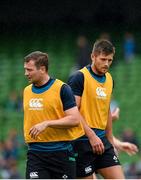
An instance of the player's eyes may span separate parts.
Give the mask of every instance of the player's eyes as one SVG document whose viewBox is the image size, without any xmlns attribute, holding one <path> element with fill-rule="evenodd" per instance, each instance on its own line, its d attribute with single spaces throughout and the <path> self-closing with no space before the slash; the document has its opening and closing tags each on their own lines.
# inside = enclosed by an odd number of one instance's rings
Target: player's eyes
<svg viewBox="0 0 141 180">
<path fill-rule="evenodd" d="M 106 59 L 105 58 L 101 58 L 102 61 L 106 61 Z"/>
</svg>

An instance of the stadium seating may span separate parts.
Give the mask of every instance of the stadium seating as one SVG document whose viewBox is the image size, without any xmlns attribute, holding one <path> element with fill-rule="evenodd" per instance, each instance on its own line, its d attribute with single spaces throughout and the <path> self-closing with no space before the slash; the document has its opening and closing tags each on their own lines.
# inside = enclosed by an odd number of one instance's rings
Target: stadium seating
<svg viewBox="0 0 141 180">
<path fill-rule="evenodd" d="M 0 54 L 1 63 L 0 70 L 0 75 L 1 79 L 0 84 L 0 127 L 7 127 L 2 129 L 0 132 L 0 140 L 4 140 L 10 128 L 16 128 L 21 134 L 22 130 L 23 116 L 23 111 L 19 111 L 11 112 L 13 111 L 8 111 L 4 108 L 6 103 L 8 100 L 10 93 L 14 90 L 20 96 L 24 88 L 27 84 L 27 80 L 24 76 L 23 61 L 23 57 L 30 52 L 35 50 L 39 50 L 38 46 L 41 46 L 40 51 L 47 51 L 49 55 L 49 66 L 50 64 L 49 72 L 52 77 L 56 77 L 65 81 L 66 81 L 70 73 L 71 67 L 75 64 L 74 60 L 74 56 L 75 52 L 72 47 L 72 43 L 67 42 L 63 45 L 58 43 L 52 44 L 50 46 L 46 43 L 35 43 L 29 42 L 28 46 L 24 43 L 21 47 L 17 47 L 11 57 L 11 52 L 7 53 Z M 140 69 L 141 65 L 141 56 L 134 58 L 134 61 L 129 64 L 125 64 L 124 60 L 121 60 L 111 68 L 111 72 L 113 76 L 115 83 L 114 96 L 119 103 L 121 109 L 120 120 L 118 120 L 114 126 L 114 133 L 119 137 L 125 127 L 132 127 L 136 132 L 139 139 L 141 139 L 140 126 L 140 122 L 141 112 L 140 108 L 141 104 L 141 95 L 140 91 L 141 85 L 140 81 L 141 73 Z M 124 155 L 121 156 L 122 162 L 127 161 L 128 157 Z"/>
</svg>

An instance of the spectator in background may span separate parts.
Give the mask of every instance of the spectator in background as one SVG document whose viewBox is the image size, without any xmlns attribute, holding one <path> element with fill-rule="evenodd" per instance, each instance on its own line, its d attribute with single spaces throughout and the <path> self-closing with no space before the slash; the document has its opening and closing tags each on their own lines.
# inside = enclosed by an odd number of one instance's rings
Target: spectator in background
<svg viewBox="0 0 141 180">
<path fill-rule="evenodd" d="M 18 158 L 17 151 L 17 150 L 14 146 L 13 142 L 9 139 L 7 139 L 4 144 L 4 152 L 3 153 L 5 160 L 13 159 L 17 159 Z"/>
<path fill-rule="evenodd" d="M 87 40 L 86 36 L 82 35 L 83 36 L 79 36 L 77 40 L 77 48 L 78 46 L 77 57 L 76 61 L 77 63 L 78 69 L 80 69 L 87 65 L 91 62 L 90 57 L 90 46 L 88 42 L 88 38 Z"/>
<path fill-rule="evenodd" d="M 99 37 L 99 39 L 106 39 L 110 41 L 111 41 L 111 37 L 109 33 L 107 32 L 102 32 Z"/>
<path fill-rule="evenodd" d="M 127 179 L 138 179 L 137 171 L 136 164 L 135 162 L 130 163 L 132 164 L 127 164 L 125 170 L 125 175 Z"/>
<path fill-rule="evenodd" d="M 137 138 L 135 134 L 131 128 L 128 128 L 124 129 L 124 130 L 122 134 L 122 139 L 123 141 L 127 141 L 134 144 L 139 147 L 139 143 Z"/>
<path fill-rule="evenodd" d="M 136 169 L 138 178 L 141 179 L 141 154 L 140 152 L 138 160 L 136 164 Z"/>
<path fill-rule="evenodd" d="M 16 104 L 17 111 L 22 111 L 23 109 L 23 103 L 22 98 L 23 100 L 22 95 L 22 91 L 17 97 L 17 106 Z"/>
<path fill-rule="evenodd" d="M 12 159 L 13 160 L 18 160 L 19 156 L 19 148 L 21 144 L 18 133 L 17 132 L 15 129 L 11 129 L 9 132 L 8 136 L 4 143 L 3 144 L 3 156 L 6 161 L 8 161 Z"/>
<path fill-rule="evenodd" d="M 86 36 L 82 35 L 79 35 L 76 41 L 77 48 L 76 46 L 77 49 L 75 62 L 75 66 L 73 67 L 72 68 L 70 72 L 70 74 L 73 74 L 75 71 L 80 69 L 87 65 L 91 62 L 90 56 L 91 50 L 90 45 Z"/>
<path fill-rule="evenodd" d="M 14 156 L 18 158 L 15 159 L 18 159 L 20 153 L 19 150 L 20 152 L 20 147 L 24 145 L 24 143 L 22 135 L 18 133 L 16 129 L 10 129 L 8 134 L 7 141 L 10 141 L 12 143 L 13 149 L 13 153 L 16 155 Z"/>
<path fill-rule="evenodd" d="M 15 129 L 11 129 L 9 132 L 8 136 L 4 142 L 0 142 L 0 178 L 9 179 L 17 179 L 21 178 L 21 176 L 18 170 L 17 165 L 17 161 L 18 161 L 20 156 L 19 155 L 19 140 L 17 132 Z"/>
<path fill-rule="evenodd" d="M 21 176 L 18 170 L 17 165 L 17 161 L 15 160 L 13 160 L 9 162 L 9 179 L 21 179 Z"/>
<path fill-rule="evenodd" d="M 128 63 L 132 62 L 133 59 L 135 55 L 135 41 L 134 37 L 132 33 L 126 32 L 124 38 L 124 45 L 123 43 L 124 48 L 123 46 L 124 52 L 124 58 L 126 63 Z"/>
<path fill-rule="evenodd" d="M 5 166 L 6 162 L 3 156 L 4 143 L 0 141 L 0 169 L 1 169 Z"/>
<path fill-rule="evenodd" d="M 5 107 L 7 111 L 15 111 L 17 107 L 17 93 L 14 91 L 12 91 L 9 96 L 9 98 L 6 103 Z"/>
<path fill-rule="evenodd" d="M 7 101 L 6 100 L 5 109 L 8 111 L 22 111 L 22 96 L 17 94 L 16 91 L 13 90 L 10 94 Z"/>
</svg>

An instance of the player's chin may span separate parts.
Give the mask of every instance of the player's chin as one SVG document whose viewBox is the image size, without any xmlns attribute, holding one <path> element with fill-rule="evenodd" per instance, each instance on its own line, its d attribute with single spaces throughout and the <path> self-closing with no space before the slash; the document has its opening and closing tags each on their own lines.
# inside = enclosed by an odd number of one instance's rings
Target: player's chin
<svg viewBox="0 0 141 180">
<path fill-rule="evenodd" d="M 106 68 L 102 69 L 102 73 L 105 74 L 105 73 L 109 71 L 107 70 L 109 69 Z"/>
<path fill-rule="evenodd" d="M 33 80 L 32 79 L 28 79 L 29 84 L 30 83 L 33 83 Z"/>
</svg>

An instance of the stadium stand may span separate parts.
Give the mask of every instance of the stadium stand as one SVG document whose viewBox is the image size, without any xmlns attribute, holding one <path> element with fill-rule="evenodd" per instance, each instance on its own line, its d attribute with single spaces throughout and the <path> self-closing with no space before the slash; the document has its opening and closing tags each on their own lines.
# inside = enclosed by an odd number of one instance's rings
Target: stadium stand
<svg viewBox="0 0 141 180">
<path fill-rule="evenodd" d="M 22 47 L 18 47 L 13 53 L 10 57 L 11 52 L 7 53 L 0 53 L 1 64 L 0 69 L 0 75 L 1 79 L 0 84 L 0 126 L 3 127 L 0 132 L 0 140 L 3 141 L 6 139 L 8 133 L 11 128 L 15 128 L 22 135 L 23 112 L 15 110 L 16 111 L 7 111 L 5 108 L 5 104 L 8 100 L 9 96 L 12 91 L 16 92 L 19 97 L 24 87 L 27 83 L 26 79 L 24 76 L 23 61 L 23 57 L 30 52 L 35 50 L 39 50 L 38 45 L 42 47 L 39 49 L 49 53 L 50 65 L 50 74 L 54 77 L 56 77 L 66 81 L 70 73 L 71 68 L 75 64 L 74 59 L 74 51 L 72 47 L 72 40 L 71 43 L 66 41 L 65 45 L 59 45 L 59 43 L 49 45 L 45 42 L 39 44 L 30 42 L 27 47 L 22 43 Z M 139 139 L 141 139 L 140 126 L 140 121 L 141 113 L 140 109 L 141 103 L 141 95 L 140 91 L 141 85 L 140 81 L 141 73 L 140 69 L 141 65 L 141 57 L 137 56 L 130 64 L 126 64 L 123 60 L 120 60 L 111 70 L 115 83 L 114 97 L 118 100 L 121 109 L 120 120 L 116 122 L 116 124 L 114 127 L 114 132 L 116 136 L 120 137 L 123 129 L 127 127 L 131 127 L 136 130 L 136 133 Z M 22 175 L 24 175 L 23 169 L 25 162 L 24 153 L 25 155 L 25 149 L 24 145 L 21 149 L 21 155 L 19 159 L 19 165 Z M 122 163 L 136 161 L 138 156 L 133 156 L 135 157 L 129 159 L 127 155 L 121 154 L 120 158 Z"/>
</svg>

